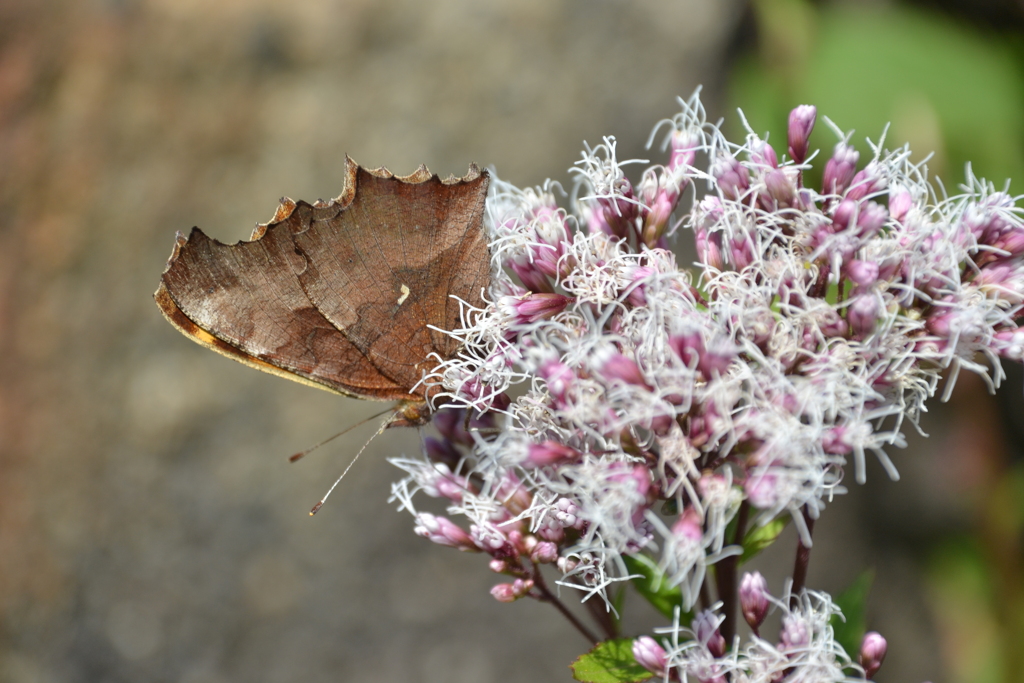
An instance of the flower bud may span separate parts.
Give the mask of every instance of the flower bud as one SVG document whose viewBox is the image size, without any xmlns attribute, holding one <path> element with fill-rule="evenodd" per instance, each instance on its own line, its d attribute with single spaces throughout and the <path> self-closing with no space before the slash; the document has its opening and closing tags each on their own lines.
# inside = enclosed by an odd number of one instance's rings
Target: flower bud
<svg viewBox="0 0 1024 683">
<path fill-rule="evenodd" d="M 808 149 L 809 137 L 813 129 L 816 118 L 816 107 L 812 105 L 799 105 L 790 112 L 787 131 L 788 143 L 788 152 L 791 158 L 798 164 L 802 164 L 806 158 Z"/>
<path fill-rule="evenodd" d="M 517 556 L 516 550 L 505 534 L 491 524 L 473 524 L 470 528 L 470 535 L 476 547 L 498 559 L 508 559 Z"/>
<path fill-rule="evenodd" d="M 742 578 L 739 589 L 739 595 L 741 610 L 746 621 L 756 633 L 768 614 L 769 607 L 767 582 L 761 574 L 756 571 L 752 573 L 745 573 Z"/>
<path fill-rule="evenodd" d="M 857 220 L 858 230 L 858 235 L 862 238 L 870 238 L 877 234 L 885 223 L 888 218 L 888 212 L 886 208 L 877 202 L 868 201 L 861 204 Z"/>
<path fill-rule="evenodd" d="M 648 386 L 642 372 L 635 361 L 616 351 L 600 354 L 595 360 L 600 373 L 608 381 L 618 380 L 630 384 L 640 386 Z"/>
<path fill-rule="evenodd" d="M 531 580 L 516 579 L 511 583 L 496 584 L 490 591 L 492 596 L 500 602 L 511 603 L 528 594 L 535 583 Z"/>
<path fill-rule="evenodd" d="M 872 161 L 862 170 L 855 175 L 851 181 L 850 188 L 845 197 L 849 199 L 858 200 L 881 191 L 887 186 L 887 181 L 883 174 L 882 170 L 877 162 Z"/>
<path fill-rule="evenodd" d="M 670 141 L 671 156 L 667 168 L 671 171 L 684 171 L 692 166 L 701 143 L 700 136 L 693 130 L 675 130 L 671 136 Z M 687 182 L 684 175 L 683 182 L 680 187 Z"/>
<path fill-rule="evenodd" d="M 696 615 L 692 623 L 692 628 L 698 641 L 706 646 L 711 654 L 716 658 L 724 656 L 726 649 L 726 642 L 719 629 L 720 618 L 711 610 L 703 610 Z"/>
<path fill-rule="evenodd" d="M 508 318 L 514 320 L 514 324 L 527 324 L 553 317 L 564 310 L 574 299 L 560 294 L 531 292 L 520 297 L 502 297 L 499 302 L 503 312 Z"/>
<path fill-rule="evenodd" d="M 633 640 L 632 651 L 635 661 L 660 679 L 665 677 L 668 658 L 666 651 L 652 638 L 648 636 L 642 636 Z"/>
<path fill-rule="evenodd" d="M 636 307 L 641 307 L 646 305 L 647 301 L 645 289 L 645 281 L 652 276 L 658 273 L 657 269 L 647 266 L 634 266 L 626 269 L 625 277 L 630 281 L 625 288 L 628 292 L 626 300 L 628 303 Z"/>
<path fill-rule="evenodd" d="M 842 195 L 854 177 L 856 170 L 856 165 L 859 159 L 859 154 L 855 149 L 844 142 L 840 142 L 836 146 L 832 156 L 826 164 L 823 175 L 823 193 L 828 194 Z"/>
<path fill-rule="evenodd" d="M 548 564 L 553 563 L 559 558 L 558 547 L 556 543 L 548 541 L 540 541 L 534 547 L 530 555 L 530 559 L 534 562 L 540 564 Z"/>
<path fill-rule="evenodd" d="M 864 670 L 864 674 L 866 679 L 872 678 L 881 666 L 886 655 L 887 651 L 887 642 L 879 633 L 872 631 L 865 634 L 862 643 L 858 659 L 860 664 Z"/>
<path fill-rule="evenodd" d="M 775 200 L 777 206 L 782 208 L 793 207 L 796 203 L 796 187 L 793 181 L 784 170 L 776 168 L 768 172 L 765 176 L 765 183 L 767 192 L 770 197 Z M 776 207 L 768 207 L 770 211 Z"/>
<path fill-rule="evenodd" d="M 529 449 L 529 455 L 521 464 L 525 467 L 538 467 L 575 461 L 579 459 L 581 454 L 577 450 L 555 441 L 548 440 L 538 444 L 530 444 Z"/>
<path fill-rule="evenodd" d="M 849 228 L 857 217 L 859 207 L 858 203 L 852 200 L 845 199 L 839 202 L 832 214 L 832 232 L 840 232 Z"/>
<path fill-rule="evenodd" d="M 724 337 L 720 337 L 713 340 L 701 353 L 698 368 L 705 379 L 711 380 L 726 373 L 732 362 L 738 353 L 738 349 L 731 341 Z"/>
<path fill-rule="evenodd" d="M 913 205 L 913 197 L 907 190 L 900 190 L 890 195 L 889 202 L 889 214 L 895 220 L 902 223 Z"/>
<path fill-rule="evenodd" d="M 508 260 L 508 265 L 525 287 L 533 292 L 553 292 L 553 286 L 547 274 L 537 267 L 531 255 L 527 254 L 519 254 Z"/>
<path fill-rule="evenodd" d="M 740 199 L 749 188 L 749 174 L 746 168 L 742 166 L 736 158 L 725 152 L 721 152 L 712 167 L 711 171 L 725 197 L 734 200 Z"/>
<path fill-rule="evenodd" d="M 416 519 L 415 533 L 438 544 L 457 548 L 464 551 L 475 551 L 479 549 L 470 536 L 459 527 L 445 517 L 437 516 L 425 512 L 417 514 Z"/>
<path fill-rule="evenodd" d="M 751 151 L 751 161 L 758 166 L 774 169 L 778 168 L 778 162 L 777 155 L 773 147 L 766 141 L 752 135 L 748 137 L 748 147 Z"/>
<path fill-rule="evenodd" d="M 679 540 L 700 543 L 703 537 L 703 520 L 700 514 L 691 507 L 686 509 L 673 525 L 671 530 L 674 537 Z"/>
<path fill-rule="evenodd" d="M 548 389 L 556 403 L 560 407 L 565 405 L 568 392 L 575 382 L 576 376 L 574 372 L 568 365 L 556 360 L 543 362 L 538 370 L 538 375 L 547 382 Z"/>
<path fill-rule="evenodd" d="M 710 232 L 706 229 L 700 227 L 696 232 L 696 248 L 699 261 L 706 266 L 713 268 L 720 271 L 725 263 L 722 255 L 721 238 L 722 234 L 720 231 Z"/>
<path fill-rule="evenodd" d="M 789 614 L 782 619 L 782 628 L 780 632 L 780 641 L 783 649 L 791 652 L 801 650 L 810 644 L 810 632 L 809 627 L 804 618 L 797 614 Z"/>
<path fill-rule="evenodd" d="M 845 263 L 846 273 L 849 278 L 856 284 L 864 287 L 868 287 L 878 281 L 879 277 L 879 268 L 878 264 L 870 261 L 851 260 Z"/>
<path fill-rule="evenodd" d="M 882 306 L 878 296 L 872 293 L 867 293 L 858 296 L 850 303 L 847 314 L 847 320 L 854 335 L 861 339 L 870 335 L 874 331 L 881 316 Z"/>
<path fill-rule="evenodd" d="M 759 474 L 755 474 L 747 478 L 744 484 L 745 493 L 750 504 L 759 509 L 768 509 L 773 507 L 778 499 L 778 479 L 776 475 L 769 472 Z"/>
<path fill-rule="evenodd" d="M 1009 359 L 1019 361 L 1024 360 L 1024 329 L 1011 329 L 1007 330 L 1001 330 L 994 335 L 995 342 L 994 349 L 1002 356 Z"/>
</svg>

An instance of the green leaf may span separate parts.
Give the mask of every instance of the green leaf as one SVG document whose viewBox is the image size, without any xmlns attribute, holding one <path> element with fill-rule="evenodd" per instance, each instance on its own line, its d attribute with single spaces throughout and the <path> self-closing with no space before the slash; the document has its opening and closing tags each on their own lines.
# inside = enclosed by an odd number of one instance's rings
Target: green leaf
<svg viewBox="0 0 1024 683">
<path fill-rule="evenodd" d="M 790 516 L 783 516 L 774 519 L 765 525 L 757 526 L 746 533 L 742 543 L 743 553 L 739 560 L 739 564 L 741 565 L 754 557 L 772 544 L 790 522 Z"/>
<path fill-rule="evenodd" d="M 676 606 L 681 608 L 682 600 L 680 587 L 670 587 L 663 574 L 653 559 L 643 554 L 638 554 L 632 556 L 624 555 L 623 559 L 631 575 L 631 582 L 640 594 L 666 618 L 673 619 Z M 685 613 L 680 615 L 680 623 L 690 623 Z"/>
<path fill-rule="evenodd" d="M 830 621 L 836 640 L 852 658 L 856 658 L 860 648 L 861 642 L 866 631 L 866 607 L 868 596 L 874 577 L 874 569 L 868 569 L 861 573 L 848 588 L 835 598 L 834 602 L 842 611 L 845 621 L 837 615 L 833 616 Z"/>
<path fill-rule="evenodd" d="M 653 678 L 652 673 L 637 663 L 632 652 L 633 639 L 628 638 L 603 641 L 586 654 L 582 655 L 570 666 L 575 680 L 585 683 L 637 683 Z"/>
</svg>

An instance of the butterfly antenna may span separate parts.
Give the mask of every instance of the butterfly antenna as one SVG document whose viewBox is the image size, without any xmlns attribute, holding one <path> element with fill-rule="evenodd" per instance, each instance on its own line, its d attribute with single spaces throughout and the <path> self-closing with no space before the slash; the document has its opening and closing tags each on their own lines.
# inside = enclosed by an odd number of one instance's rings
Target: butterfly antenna
<svg viewBox="0 0 1024 683">
<path fill-rule="evenodd" d="M 289 462 L 296 462 L 313 451 L 356 428 L 389 412 L 390 408 L 366 418 L 352 425 L 307 449 L 289 456 Z"/>
<path fill-rule="evenodd" d="M 316 514 L 340 482 L 352 467 L 369 444 L 374 439 L 385 431 L 389 424 L 396 418 L 394 414 L 386 419 L 374 435 L 362 446 L 342 473 L 330 488 L 325 495 L 311 510 L 309 514 L 312 516 Z"/>
</svg>

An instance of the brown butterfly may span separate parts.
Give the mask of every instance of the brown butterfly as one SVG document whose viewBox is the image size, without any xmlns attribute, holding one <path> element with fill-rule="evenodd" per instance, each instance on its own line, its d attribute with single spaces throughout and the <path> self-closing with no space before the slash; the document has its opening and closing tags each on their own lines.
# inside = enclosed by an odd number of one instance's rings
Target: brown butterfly
<svg viewBox="0 0 1024 683">
<path fill-rule="evenodd" d="M 190 339 L 254 368 L 347 396 L 399 402 L 387 426 L 421 424 L 429 419 L 430 388 L 422 382 L 426 375 L 458 352 L 459 342 L 443 332 L 460 326 L 460 301 L 479 308 L 491 279 L 490 258 L 482 224 L 489 177 L 472 164 L 465 178 L 442 180 L 422 166 L 409 176 L 396 177 L 385 169 L 365 170 L 346 156 L 346 186 L 338 199 L 312 204 L 283 199 L 271 222 L 257 225 L 250 240 L 226 246 L 194 228 L 188 237 L 179 234 L 154 299 L 167 319 Z"/>
</svg>

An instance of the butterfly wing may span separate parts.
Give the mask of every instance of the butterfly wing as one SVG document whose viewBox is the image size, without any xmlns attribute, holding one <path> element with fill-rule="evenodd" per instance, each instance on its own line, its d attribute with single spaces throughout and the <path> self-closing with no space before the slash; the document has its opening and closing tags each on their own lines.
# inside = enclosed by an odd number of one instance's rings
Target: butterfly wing
<svg viewBox="0 0 1024 683">
<path fill-rule="evenodd" d="M 283 202 L 273 221 L 254 232 L 254 240 L 227 246 L 194 229 L 188 238 L 179 237 L 155 298 L 166 318 L 192 340 L 257 369 L 346 395 L 369 399 L 423 402 L 425 391 L 416 385 L 426 368 L 437 364 L 431 353 L 447 359 L 456 350 L 452 338 L 429 330 L 428 324 L 451 330 L 458 321 L 458 305 L 448 294 L 455 294 L 478 305 L 489 278 L 489 258 L 481 225 L 488 178 L 482 173 L 448 185 L 422 169 L 406 179 L 393 178 L 385 171 L 369 173 L 347 158 L 349 183 L 340 198 L 328 203 Z M 467 283 L 449 273 L 459 271 L 457 259 L 479 261 L 467 267 L 473 278 Z M 372 220 L 383 203 L 389 213 L 382 229 Z M 402 262 L 402 254 L 416 254 L 411 263 Z"/>
<path fill-rule="evenodd" d="M 414 387 L 440 360 L 452 357 L 458 349 L 458 341 L 440 330 L 452 330 L 460 324 L 460 300 L 479 307 L 490 276 L 489 255 L 482 225 L 488 177 L 481 173 L 456 183 L 444 183 L 434 175 L 420 182 L 404 182 L 356 168 L 356 200 L 334 217 L 312 221 L 308 229 L 294 234 L 295 243 L 307 264 L 297 277 L 309 300 L 380 370 L 381 374 L 406 387 Z"/>
</svg>

